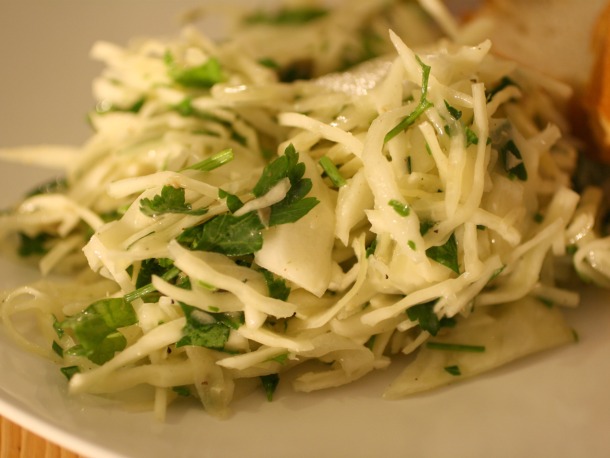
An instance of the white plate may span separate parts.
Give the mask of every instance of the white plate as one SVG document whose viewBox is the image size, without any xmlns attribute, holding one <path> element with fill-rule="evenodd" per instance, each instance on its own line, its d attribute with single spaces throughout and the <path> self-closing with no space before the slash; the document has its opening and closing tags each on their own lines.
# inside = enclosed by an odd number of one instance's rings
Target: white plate
<svg viewBox="0 0 610 458">
<path fill-rule="evenodd" d="M 568 314 L 581 339 L 580 343 L 537 355 L 484 376 L 445 389 L 399 401 L 383 401 L 380 394 L 399 368 L 377 373 L 345 388 L 306 395 L 293 393 L 281 384 L 274 402 L 268 404 L 261 393 L 236 403 L 234 417 L 222 422 L 209 417 L 195 404 L 185 403 L 172 407 L 166 424 L 156 423 L 149 413 L 128 412 L 93 397 L 75 399 L 67 396 L 65 379 L 54 365 L 19 349 L 0 331 L 0 414 L 61 445 L 87 456 L 172 457 L 214 456 L 287 457 L 451 456 L 455 457 L 576 456 L 599 457 L 610 455 L 607 427 L 610 422 L 610 294 L 587 289 L 581 308 Z M 0 53 L 4 61 L 0 83 L 0 147 L 32 143 L 75 143 L 87 138 L 84 115 L 91 106 L 89 83 L 100 67 L 87 61 L 87 52 L 94 40 L 102 38 L 121 43 L 134 34 L 172 33 L 172 15 L 194 1 L 180 2 L 107 0 L 103 2 L 59 0 L 52 2 L 3 0 L 0 22 Z M 49 176 L 49 172 L 0 163 L 0 207 L 6 206 L 28 188 Z M 33 271 L 0 258 L 0 289 L 35 278 Z"/>
</svg>

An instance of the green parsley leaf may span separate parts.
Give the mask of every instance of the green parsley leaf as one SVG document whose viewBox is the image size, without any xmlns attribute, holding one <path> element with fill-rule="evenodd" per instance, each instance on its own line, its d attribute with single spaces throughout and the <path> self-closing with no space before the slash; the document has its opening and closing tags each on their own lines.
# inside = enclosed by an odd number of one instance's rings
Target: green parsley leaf
<svg viewBox="0 0 610 458">
<path fill-rule="evenodd" d="M 200 65 L 192 67 L 181 67 L 177 65 L 171 53 L 167 52 L 165 56 L 165 62 L 168 69 L 168 73 L 170 77 L 176 83 L 186 87 L 205 89 L 209 89 L 216 84 L 226 80 L 219 61 L 216 57 L 210 57 L 207 61 Z"/>
<path fill-rule="evenodd" d="M 277 374 L 272 374 L 261 376 L 260 377 L 264 391 L 265 391 L 267 399 L 270 403 L 273 399 L 273 395 L 279 383 L 279 374 L 275 373 Z"/>
<path fill-rule="evenodd" d="M 126 340 L 122 334 L 116 330 L 137 323 L 137 315 L 132 306 L 122 298 L 103 299 L 93 303 L 84 310 L 76 315 L 67 318 L 59 324 L 63 330 L 71 330 L 78 342 L 78 351 L 96 364 L 102 364 L 112 358 L 116 352 L 124 349 L 126 345 Z"/>
<path fill-rule="evenodd" d="M 459 110 L 452 106 L 445 100 L 444 102 L 446 107 L 450 114 L 454 119 L 458 120 L 460 119 L 462 115 L 462 111 Z"/>
<path fill-rule="evenodd" d="M 500 159 L 505 169 L 510 175 L 515 177 L 522 181 L 527 181 L 528 175 L 525 166 L 523 162 L 521 153 L 513 140 L 508 140 L 504 146 L 500 150 Z M 516 163 L 516 166 L 511 164 Z"/>
<path fill-rule="evenodd" d="M 449 268 L 458 274 L 460 273 L 459 268 L 457 243 L 453 232 L 444 245 L 431 247 L 426 250 L 426 255 L 431 259 Z"/>
<path fill-rule="evenodd" d="M 183 385 L 181 386 L 176 386 L 172 387 L 172 391 L 182 397 L 189 397 L 191 394 L 190 389 L 187 385 Z"/>
<path fill-rule="evenodd" d="M 466 147 L 467 147 L 473 144 L 478 146 L 478 141 L 479 141 L 478 137 L 470 128 L 466 127 L 465 129 L 466 141 Z"/>
<path fill-rule="evenodd" d="M 240 209 L 244 205 L 242 201 L 235 195 L 231 194 L 226 191 L 219 189 L 219 198 L 226 200 L 227 207 L 231 213 L 233 213 Z"/>
<path fill-rule="evenodd" d="M 497 93 L 509 86 L 513 85 L 519 87 L 510 77 L 504 76 L 496 86 L 494 86 L 491 90 L 486 92 L 486 102 L 490 102 Z"/>
<path fill-rule="evenodd" d="M 185 304 L 179 303 L 185 315 L 187 322 L 183 330 L 183 337 L 176 343 L 176 347 L 191 345 L 204 347 L 219 350 L 223 350 L 225 345 L 228 340 L 231 329 L 225 323 L 217 321 L 210 322 L 208 318 L 214 315 L 207 314 L 198 308 Z"/>
<path fill-rule="evenodd" d="M 376 238 L 371 242 L 369 246 L 366 247 L 366 256 L 367 258 L 375 253 L 376 248 L 378 243 L 378 239 Z"/>
<path fill-rule="evenodd" d="M 396 212 L 398 214 L 403 217 L 405 217 L 409 216 L 410 212 L 410 208 L 406 205 L 397 200 L 393 199 L 391 199 L 388 203 L 388 205 L 392 207 Z"/>
<path fill-rule="evenodd" d="M 203 224 L 189 228 L 177 237 L 177 241 L 192 250 L 217 252 L 231 256 L 240 256 L 254 253 L 262 248 L 263 242 L 262 232 L 264 228 L 256 212 L 252 211 L 238 217 L 230 214 L 221 214 L 207 221 Z"/>
<path fill-rule="evenodd" d="M 68 367 L 64 367 L 60 368 L 60 370 L 69 381 L 75 374 L 80 373 L 80 368 L 77 366 L 66 366 Z"/>
<path fill-rule="evenodd" d="M 24 257 L 42 255 L 49 251 L 45 244 L 53 238 L 50 234 L 43 232 L 31 237 L 22 232 L 19 232 L 19 245 L 18 252 L 19 256 Z"/>
<path fill-rule="evenodd" d="M 184 188 L 176 188 L 172 186 L 164 185 L 160 195 L 156 195 L 151 199 L 143 197 L 140 201 L 140 211 L 145 215 L 153 217 L 169 213 L 177 214 L 202 215 L 208 211 L 207 208 L 203 208 L 195 210 L 192 209 L 191 204 L 185 203 L 185 192 Z"/>
<path fill-rule="evenodd" d="M 435 300 L 428 302 L 419 304 L 409 307 L 406 312 L 410 320 L 414 322 L 417 321 L 422 330 L 429 332 L 431 335 L 436 336 L 441 327 L 439 318 L 434 311 L 434 306 L 437 300 Z"/>
<path fill-rule="evenodd" d="M 270 297 L 284 301 L 288 301 L 287 300 L 292 289 L 286 285 L 286 281 L 282 278 L 276 278 L 273 273 L 265 269 L 261 269 L 261 273 L 262 273 L 266 282 Z"/>
<path fill-rule="evenodd" d="M 261 249 L 263 244 L 263 237 L 262 232 L 265 228 L 256 210 L 239 216 L 228 214 L 217 215 L 204 223 L 187 229 L 177 237 L 178 242 L 192 250 L 211 251 L 217 252 L 231 256 L 240 256 L 252 254 Z M 285 154 L 277 158 L 265 167 L 252 192 L 255 197 L 260 197 L 264 195 L 282 180 L 288 177 L 291 186 L 283 200 L 270 206 L 268 227 L 295 222 L 304 216 L 320 202 L 314 197 L 305 197 L 310 191 L 312 187 L 311 179 L 303 178 L 305 170 L 305 164 L 298 162 L 299 156 L 292 144 L 285 149 Z M 231 197 L 223 191 L 219 193 L 221 197 L 226 196 L 229 210 L 236 209 L 239 205 L 236 197 Z"/>
<path fill-rule="evenodd" d="M 459 367 L 460 366 L 454 365 L 450 366 L 448 366 L 444 367 L 444 370 L 450 374 L 454 376 L 459 376 L 461 375 L 461 371 Z"/>
</svg>

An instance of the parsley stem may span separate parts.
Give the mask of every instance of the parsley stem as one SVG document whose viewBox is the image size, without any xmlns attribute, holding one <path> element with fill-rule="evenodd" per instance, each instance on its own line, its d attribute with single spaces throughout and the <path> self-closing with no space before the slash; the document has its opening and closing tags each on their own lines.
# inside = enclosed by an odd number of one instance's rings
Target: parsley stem
<svg viewBox="0 0 610 458">
<path fill-rule="evenodd" d="M 181 170 L 189 170 L 210 171 L 215 169 L 233 160 L 234 156 L 233 150 L 231 148 L 227 148 L 209 157 L 204 160 L 190 166 L 184 168 Z"/>
<path fill-rule="evenodd" d="M 434 104 L 427 100 L 428 83 L 431 67 L 423 63 L 417 55 L 416 58 L 422 69 L 422 75 L 421 94 L 419 102 L 415 109 L 397 125 L 387 133 L 384 139 L 384 143 L 386 143 L 392 139 L 401 132 L 413 125 L 418 118 L 422 114 Z"/>
<path fill-rule="evenodd" d="M 151 282 L 148 284 L 133 291 L 129 293 L 124 296 L 124 300 L 129 303 L 146 295 L 156 291 L 156 289 Z M 180 273 L 180 269 L 173 267 L 160 277 L 165 281 L 169 281 L 176 277 Z"/>
<path fill-rule="evenodd" d="M 474 352 L 480 353 L 485 351 L 485 347 L 480 345 L 471 345 L 450 343 L 438 342 L 427 342 L 426 347 L 430 349 L 448 351 Z"/>
<path fill-rule="evenodd" d="M 319 163 L 335 187 L 339 188 L 346 185 L 347 183 L 345 179 L 341 174 L 333 162 L 327 156 L 323 156 L 319 161 Z"/>
</svg>

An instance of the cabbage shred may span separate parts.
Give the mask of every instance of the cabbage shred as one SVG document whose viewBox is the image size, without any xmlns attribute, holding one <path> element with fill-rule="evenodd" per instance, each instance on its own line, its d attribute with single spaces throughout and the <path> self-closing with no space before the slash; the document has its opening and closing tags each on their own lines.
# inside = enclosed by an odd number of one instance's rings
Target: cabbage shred
<svg viewBox="0 0 610 458">
<path fill-rule="evenodd" d="M 99 106 L 90 116 L 95 132 L 66 169 L 66 183 L 25 198 L 11 212 L 0 216 L 0 237 L 21 237 L 21 254 L 37 256 L 44 272 L 69 272 L 89 268 L 67 285 L 46 280 L 4 293 L 1 316 L 7 331 L 26 347 L 59 362 L 73 391 L 108 395 L 136 387 L 151 387 L 156 414 L 163 418 L 167 404 L 182 395 L 198 398 L 210 414 L 226 416 L 236 386 L 260 382 L 268 399 L 294 367 L 301 367 L 291 386 L 304 392 L 346 384 L 385 367 L 400 354 L 418 353 L 385 395 L 396 398 L 468 377 L 525 355 L 572 341 L 574 334 L 558 309 L 547 304 L 577 305 L 579 295 L 565 288 L 565 264 L 583 277 L 608 286 L 610 242 L 597 234 L 594 222 L 603 197 L 594 187 L 579 195 L 569 187 L 577 152 L 569 138 L 561 137 L 555 100 L 561 91 L 514 64 L 493 56 L 488 40 L 465 46 L 445 38 L 414 3 L 369 2 L 335 9 L 252 14 L 229 41 L 215 43 L 190 26 L 175 40 L 143 39 L 124 48 L 100 41 L 92 51 L 107 67 L 93 85 Z M 296 60 L 308 60 L 313 78 L 284 83 L 278 68 L 293 65 Z M 35 339 L 17 326 L 18 315 L 35 315 L 43 331 Z M 390 22 L 398 14 L 416 29 L 425 28 L 425 44 Z M 358 63 L 363 55 L 376 59 L 345 72 L 331 62 Z M 286 45 L 285 33 L 304 38 L 302 51 Z M 259 43 L 264 36 L 273 46 L 254 50 L 245 43 Z M 363 39 L 377 32 L 375 46 Z M 340 26 L 350 17 L 345 34 Z"/>
</svg>

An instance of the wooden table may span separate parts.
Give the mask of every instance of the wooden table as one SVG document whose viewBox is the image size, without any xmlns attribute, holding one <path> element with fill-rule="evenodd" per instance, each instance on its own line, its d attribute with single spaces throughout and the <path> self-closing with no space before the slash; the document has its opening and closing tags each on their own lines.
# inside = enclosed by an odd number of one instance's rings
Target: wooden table
<svg viewBox="0 0 610 458">
<path fill-rule="evenodd" d="M 24 429 L 12 422 L 0 416 L 0 458 L 81 458 L 81 456 L 60 447 Z"/>
</svg>

